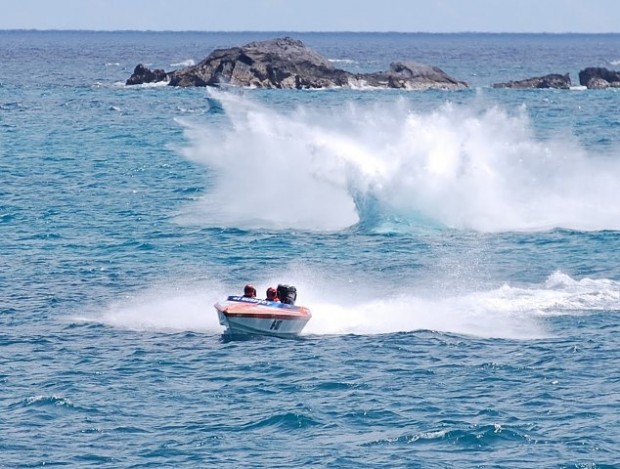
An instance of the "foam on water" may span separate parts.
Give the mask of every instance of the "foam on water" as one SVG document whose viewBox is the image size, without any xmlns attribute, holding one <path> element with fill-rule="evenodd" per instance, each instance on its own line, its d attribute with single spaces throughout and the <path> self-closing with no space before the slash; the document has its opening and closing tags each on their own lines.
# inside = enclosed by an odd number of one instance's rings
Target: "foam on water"
<svg viewBox="0 0 620 469">
<path fill-rule="evenodd" d="M 324 295 L 328 285 L 314 285 L 307 289 L 308 304 L 312 304 L 313 318 L 307 327 L 306 333 L 325 334 L 369 334 L 429 330 L 481 337 L 498 338 L 535 339 L 554 335 L 545 322 L 545 318 L 558 315 L 578 315 L 617 309 L 620 299 L 620 283 L 605 279 L 583 279 L 578 281 L 560 272 L 555 272 L 541 285 L 515 286 L 506 284 L 494 289 L 484 289 L 450 296 L 440 293 L 411 294 L 405 291 L 398 295 L 375 299 L 344 298 L 332 302 L 330 295 Z"/>
<path fill-rule="evenodd" d="M 194 59 L 186 59 L 179 62 L 170 64 L 171 67 L 187 67 L 194 66 L 196 63 Z"/>
<path fill-rule="evenodd" d="M 102 310 L 88 313 L 72 318 L 78 321 L 99 323 L 118 328 L 132 330 L 159 331 L 189 331 L 209 333 L 219 333 L 221 329 L 213 305 L 218 301 L 225 298 L 226 294 L 216 281 L 210 281 L 202 284 L 192 284 L 184 287 L 154 286 L 138 294 L 114 301 Z"/>
<path fill-rule="evenodd" d="M 452 296 L 429 293 L 422 295 L 403 292 L 380 298 L 362 298 L 351 290 L 345 291 L 331 282 L 316 280 L 327 277 L 317 272 L 307 273 L 295 279 L 293 272 L 287 275 L 294 280 L 300 294 L 298 303 L 311 307 L 313 316 L 303 333 L 314 335 L 350 334 L 366 335 L 427 330 L 489 338 L 537 339 L 554 335 L 545 323 L 545 317 L 570 314 L 586 314 L 615 309 L 620 302 L 620 283 L 605 279 L 583 279 L 578 281 L 560 272 L 553 273 L 542 285 L 520 286 L 504 285 L 495 289 L 483 290 Z M 133 330 L 174 331 L 191 331 L 209 333 L 222 333 L 213 304 L 236 292 L 235 288 L 227 288 L 213 281 L 180 288 L 153 288 L 110 305 L 100 312 L 78 320 L 99 322 L 110 326 Z M 276 285 L 277 281 L 273 280 L 257 287 L 260 292 L 268 285 Z"/>
<path fill-rule="evenodd" d="M 252 228 L 339 230 L 361 222 L 381 230 L 384 223 L 399 220 L 401 228 L 428 222 L 442 226 L 486 232 L 547 230 L 556 227 L 584 230 L 620 229 L 620 185 L 620 157 L 590 154 L 569 134 L 543 141 L 536 135 L 525 107 L 509 110 L 481 101 L 462 105 L 448 103 L 431 112 L 417 111 L 412 103 L 402 100 L 364 105 L 349 104 L 337 109 L 302 107 L 282 112 L 235 93 L 210 91 L 210 98 L 219 102 L 229 122 L 182 122 L 189 144 L 182 151 L 186 157 L 210 169 L 207 196 L 184 210 L 178 219 L 181 223 Z M 274 210 L 284 203 L 288 209 Z"/>
</svg>

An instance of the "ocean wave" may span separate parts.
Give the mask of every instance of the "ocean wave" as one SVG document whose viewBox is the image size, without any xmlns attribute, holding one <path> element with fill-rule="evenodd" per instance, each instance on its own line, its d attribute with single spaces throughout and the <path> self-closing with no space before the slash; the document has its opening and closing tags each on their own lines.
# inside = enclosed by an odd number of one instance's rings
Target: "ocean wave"
<svg viewBox="0 0 620 469">
<path fill-rule="evenodd" d="M 351 64 L 355 64 L 359 63 L 358 61 L 351 59 L 328 59 L 331 63 Z"/>
<path fill-rule="evenodd" d="M 24 110 L 24 107 L 22 103 L 18 102 L 8 102 L 0 104 L 0 110 L 6 111 L 19 110 Z"/>
<path fill-rule="evenodd" d="M 322 425 L 322 423 L 312 418 L 308 415 L 290 412 L 286 412 L 272 415 L 266 418 L 247 424 L 242 427 L 244 431 L 249 430 L 264 429 L 268 428 L 290 430 L 307 428 Z"/>
<path fill-rule="evenodd" d="M 20 401 L 9 405 L 10 410 L 21 407 L 61 407 L 69 409 L 74 409 L 75 407 L 73 403 L 68 399 L 64 397 L 55 395 L 37 395 L 21 400 Z"/>
<path fill-rule="evenodd" d="M 536 444 L 541 442 L 532 436 L 532 427 L 498 424 L 463 424 L 457 425 L 452 424 L 429 430 L 412 433 L 406 433 L 393 438 L 378 439 L 364 444 L 362 446 L 407 445 L 425 445 L 439 443 L 443 445 L 447 444 L 464 449 L 477 449 L 505 445 L 512 445 L 516 443 Z"/>
<path fill-rule="evenodd" d="M 193 66 L 195 65 L 195 61 L 192 59 L 187 59 L 179 62 L 170 64 L 172 68 L 173 67 L 188 67 Z"/>
<path fill-rule="evenodd" d="M 136 85 L 127 86 L 124 82 L 118 82 L 117 85 L 133 89 L 156 88 L 160 88 L 168 86 L 169 82 L 168 80 L 163 80 L 163 81 L 148 83 L 144 83 Z"/>
</svg>

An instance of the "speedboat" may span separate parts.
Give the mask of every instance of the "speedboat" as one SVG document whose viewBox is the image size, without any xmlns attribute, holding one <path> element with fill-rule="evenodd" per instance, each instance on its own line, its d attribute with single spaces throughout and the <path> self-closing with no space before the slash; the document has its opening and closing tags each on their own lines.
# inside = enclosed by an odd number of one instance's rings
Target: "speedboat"
<svg viewBox="0 0 620 469">
<path fill-rule="evenodd" d="M 220 324 L 226 327 L 226 332 L 230 334 L 255 334 L 282 337 L 293 337 L 299 334 L 311 317 L 310 309 L 302 306 L 242 296 L 228 296 L 227 300 L 214 305 L 217 310 Z"/>
</svg>

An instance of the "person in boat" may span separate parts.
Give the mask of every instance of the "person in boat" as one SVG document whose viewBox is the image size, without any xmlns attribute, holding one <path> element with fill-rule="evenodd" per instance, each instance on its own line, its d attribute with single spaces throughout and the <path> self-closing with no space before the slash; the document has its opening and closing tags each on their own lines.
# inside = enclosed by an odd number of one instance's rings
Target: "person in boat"
<svg viewBox="0 0 620 469">
<path fill-rule="evenodd" d="M 250 284 L 247 284 L 244 288 L 244 297 L 253 298 L 257 297 L 256 296 L 256 290 L 254 286 Z"/>
<path fill-rule="evenodd" d="M 269 287 L 266 292 L 266 299 L 269 301 L 276 302 L 280 302 L 280 300 L 277 296 L 277 292 L 275 288 L 271 287 Z"/>
</svg>

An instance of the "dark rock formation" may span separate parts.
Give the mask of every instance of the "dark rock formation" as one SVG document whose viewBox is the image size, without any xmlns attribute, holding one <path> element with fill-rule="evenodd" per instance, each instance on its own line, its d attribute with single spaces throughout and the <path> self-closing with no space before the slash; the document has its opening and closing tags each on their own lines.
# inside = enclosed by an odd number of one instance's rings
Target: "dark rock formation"
<svg viewBox="0 0 620 469">
<path fill-rule="evenodd" d="M 541 89 L 545 88 L 564 89 L 569 89 L 571 85 L 569 74 L 562 75 L 560 74 L 550 74 L 540 77 L 535 77 L 517 81 L 511 81 L 504 83 L 499 83 L 493 84 L 493 88 L 532 89 Z"/>
<path fill-rule="evenodd" d="M 581 85 L 591 89 L 602 89 L 610 87 L 620 87 L 620 72 L 615 71 L 611 71 L 605 68 L 597 67 L 589 67 L 579 72 L 579 80 Z"/>
<path fill-rule="evenodd" d="M 305 47 L 302 42 L 287 38 L 258 42 L 253 42 L 241 47 L 214 50 L 206 59 L 194 66 L 171 73 L 171 86 L 215 86 L 223 84 L 261 88 L 320 88 L 332 86 L 342 86 L 346 84 L 346 72 L 336 69 L 325 59 L 313 51 Z"/>
<path fill-rule="evenodd" d="M 289 37 L 257 42 L 253 42 L 241 47 L 215 50 L 206 58 L 196 65 L 168 73 L 169 85 L 182 87 L 227 85 L 262 88 L 286 88 L 291 89 L 365 86 L 387 88 L 422 89 L 434 88 L 451 90 L 467 88 L 467 84 L 452 78 L 438 68 L 412 63 L 393 63 L 388 71 L 365 74 L 355 74 L 336 68 L 326 59 L 300 42 Z M 140 83 L 140 77 L 149 75 L 137 66 L 133 76 L 127 81 L 127 85 Z"/>
<path fill-rule="evenodd" d="M 389 71 L 364 74 L 357 74 L 349 76 L 348 82 L 348 86 L 366 86 L 388 88 L 413 89 L 419 90 L 426 89 L 444 89 L 446 90 L 467 88 L 467 83 L 456 80 L 448 75 L 439 68 L 412 62 L 396 62 L 391 64 Z"/>
<path fill-rule="evenodd" d="M 164 70 L 160 69 L 151 70 L 143 65 L 139 63 L 135 68 L 133 73 L 130 78 L 126 81 L 126 85 L 131 85 L 147 83 L 151 83 L 165 81 L 169 80 L 169 76 Z"/>
</svg>

